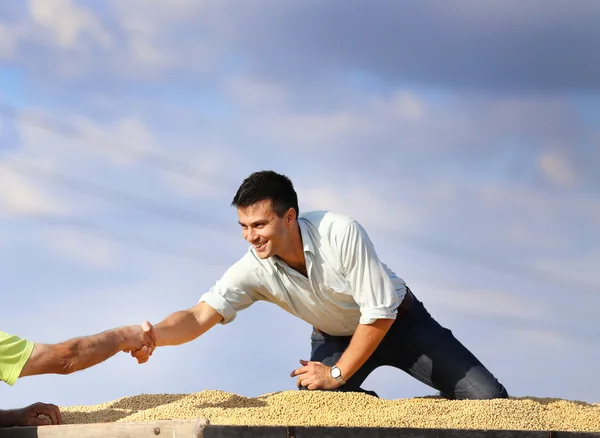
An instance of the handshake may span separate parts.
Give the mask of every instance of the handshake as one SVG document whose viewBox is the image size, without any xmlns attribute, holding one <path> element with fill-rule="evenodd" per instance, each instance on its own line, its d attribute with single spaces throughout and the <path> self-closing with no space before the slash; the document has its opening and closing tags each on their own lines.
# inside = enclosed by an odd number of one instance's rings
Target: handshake
<svg viewBox="0 0 600 438">
<path fill-rule="evenodd" d="M 122 335 L 124 339 L 124 347 L 122 350 L 127 353 L 130 353 L 132 357 L 136 358 L 139 364 L 147 362 L 157 345 L 157 335 L 154 327 L 149 321 L 144 321 L 141 325 L 137 325 L 115 329 L 123 331 Z"/>
</svg>

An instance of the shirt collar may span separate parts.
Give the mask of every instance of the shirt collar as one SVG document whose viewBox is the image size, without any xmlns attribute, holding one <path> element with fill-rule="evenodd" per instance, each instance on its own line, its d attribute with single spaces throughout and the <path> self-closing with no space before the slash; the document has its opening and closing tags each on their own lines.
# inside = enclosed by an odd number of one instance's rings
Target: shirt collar
<svg viewBox="0 0 600 438">
<path fill-rule="evenodd" d="M 299 218 L 298 221 L 300 231 L 303 245 L 303 249 L 304 253 L 309 253 L 314 255 L 314 245 L 311 238 L 306 222 L 303 218 Z M 285 267 L 288 265 L 277 256 L 273 256 L 272 259 L 274 264 L 281 267 Z"/>
<path fill-rule="evenodd" d="M 299 218 L 298 221 L 305 253 L 308 252 L 314 255 L 314 246 L 306 222 L 303 218 Z"/>
</svg>

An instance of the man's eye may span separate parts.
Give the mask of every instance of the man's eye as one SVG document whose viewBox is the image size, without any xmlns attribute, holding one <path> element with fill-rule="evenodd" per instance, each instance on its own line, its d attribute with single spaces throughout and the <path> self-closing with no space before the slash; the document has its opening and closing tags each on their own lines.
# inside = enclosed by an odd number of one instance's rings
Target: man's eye
<svg viewBox="0 0 600 438">
<path fill-rule="evenodd" d="M 257 224 L 255 227 L 255 228 L 260 229 L 264 228 L 264 224 Z"/>
</svg>

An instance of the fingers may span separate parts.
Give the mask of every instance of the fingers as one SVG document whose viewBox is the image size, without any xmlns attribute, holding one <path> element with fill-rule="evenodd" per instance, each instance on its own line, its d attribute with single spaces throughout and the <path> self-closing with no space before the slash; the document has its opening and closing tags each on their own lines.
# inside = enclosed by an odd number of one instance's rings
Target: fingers
<svg viewBox="0 0 600 438">
<path fill-rule="evenodd" d="M 309 371 L 309 366 L 308 368 L 309 361 L 308 361 L 301 359 L 299 361 L 301 365 L 304 365 L 302 367 L 298 368 L 291 372 L 290 377 L 292 377 L 299 376 L 296 383 L 298 388 L 304 386 L 303 382 L 307 381 L 309 376 L 306 375 Z"/>
<path fill-rule="evenodd" d="M 294 377 L 299 375 L 304 374 L 308 372 L 308 366 L 303 366 L 303 367 L 296 369 L 291 372 L 290 377 Z"/>
<path fill-rule="evenodd" d="M 153 352 L 157 345 L 157 336 L 156 331 L 153 325 L 148 321 L 142 321 L 141 327 L 144 333 L 144 342 L 149 351 L 149 356 L 151 356 Z"/>
<path fill-rule="evenodd" d="M 42 425 L 53 424 L 55 425 L 62 424 L 62 415 L 59 409 L 56 405 L 50 404 L 40 403 L 36 403 L 28 408 L 28 423 L 34 423 L 30 425 Z M 44 415 L 49 418 L 40 417 L 40 415 Z"/>
<path fill-rule="evenodd" d="M 38 407 L 38 415 L 41 414 L 48 416 L 54 425 L 62 423 L 62 417 L 58 408 L 58 407 L 52 404 L 46 404 L 40 403 Z"/>
<path fill-rule="evenodd" d="M 150 357 L 150 355 L 141 351 L 135 351 L 137 352 L 132 352 L 131 355 L 134 358 L 139 362 L 137 363 L 145 363 Z"/>
<path fill-rule="evenodd" d="M 140 364 L 147 362 L 149 358 L 152 354 L 152 350 L 145 346 L 137 350 L 131 352 L 131 356 L 137 359 L 139 365 Z"/>
<path fill-rule="evenodd" d="M 151 341 L 151 343 L 152 347 L 155 347 L 157 342 L 157 336 L 156 331 L 153 325 L 148 321 L 143 321 L 141 325 L 143 331 L 146 335 Z"/>
<path fill-rule="evenodd" d="M 148 321 L 143 321 L 141 325 L 142 328 L 144 332 L 155 336 L 156 335 L 155 330 L 152 324 Z"/>
<path fill-rule="evenodd" d="M 326 370 L 329 368 L 317 361 L 309 361 L 301 359 L 299 361 L 302 366 L 291 372 L 290 376 L 293 377 L 299 376 L 296 382 L 298 388 L 304 387 L 308 389 L 317 389 L 326 388 L 327 374 Z"/>
<path fill-rule="evenodd" d="M 313 390 L 322 388 L 324 386 L 323 385 L 319 383 L 319 382 L 312 378 L 301 377 L 297 379 L 297 386 L 298 388 L 305 387 L 309 390 Z"/>
<path fill-rule="evenodd" d="M 315 364 L 320 364 L 320 362 L 313 362 L 300 359 L 299 361 L 302 366 L 302 367 L 295 370 L 291 372 L 290 377 L 294 377 L 300 374 L 307 373 L 310 369 L 311 364 L 314 364 L 312 365 L 314 368 Z"/>
<path fill-rule="evenodd" d="M 51 425 L 53 424 L 51 419 L 50 418 L 42 417 L 30 417 L 32 418 L 28 418 L 26 426 L 42 426 Z"/>
<path fill-rule="evenodd" d="M 157 335 L 154 326 L 148 321 L 143 321 L 139 326 L 131 326 L 137 334 L 136 337 L 135 343 L 122 350 L 127 353 L 130 353 L 133 358 L 137 359 L 139 365 L 148 361 L 156 347 L 157 339 Z"/>
<path fill-rule="evenodd" d="M 57 417 L 58 422 L 55 424 L 61 424 L 63 423 L 63 419 L 62 414 L 58 406 L 52 405 L 55 410 Z"/>
</svg>

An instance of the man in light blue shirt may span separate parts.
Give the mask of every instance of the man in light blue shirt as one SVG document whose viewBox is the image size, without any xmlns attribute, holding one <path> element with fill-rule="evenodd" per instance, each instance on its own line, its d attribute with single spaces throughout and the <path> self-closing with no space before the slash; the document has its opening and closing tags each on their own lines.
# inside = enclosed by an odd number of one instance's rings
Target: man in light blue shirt
<svg viewBox="0 0 600 438">
<path fill-rule="evenodd" d="M 302 366 L 291 373 L 300 389 L 316 390 L 364 391 L 360 386 L 370 373 L 379 366 L 387 365 L 399 368 L 437 390 L 446 398 L 467 399 L 508 398 L 507 391 L 489 371 L 446 329 L 438 324 L 400 278 L 380 260 L 367 233 L 358 222 L 342 214 L 322 211 L 299 214 L 297 195 L 290 179 L 269 170 L 251 174 L 239 188 L 232 203 L 237 209 L 243 236 L 251 245 L 247 253 L 223 275 L 210 290 L 201 296 L 198 304 L 187 310 L 175 312 L 156 325 L 157 346 L 176 345 L 191 341 L 218 323 L 227 324 L 234 320 L 238 312 L 261 300 L 270 302 L 312 325 L 312 352 L 310 361 L 301 361 Z M 132 356 L 145 361 L 151 351 L 133 351 Z"/>
</svg>

